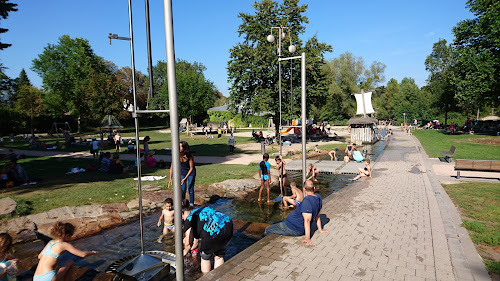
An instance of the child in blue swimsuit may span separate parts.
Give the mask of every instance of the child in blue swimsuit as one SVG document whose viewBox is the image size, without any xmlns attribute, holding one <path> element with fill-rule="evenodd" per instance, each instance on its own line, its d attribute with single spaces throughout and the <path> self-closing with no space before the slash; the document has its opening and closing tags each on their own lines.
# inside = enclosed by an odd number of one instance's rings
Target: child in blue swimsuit
<svg viewBox="0 0 500 281">
<path fill-rule="evenodd" d="M 67 223 L 57 222 L 51 232 L 54 239 L 49 242 L 38 256 L 39 262 L 32 281 L 67 280 L 67 277 L 71 276 L 72 267 L 74 262 L 70 260 L 57 270 L 55 270 L 59 257 L 63 252 L 67 251 L 79 257 L 85 257 L 93 255 L 96 255 L 100 257 L 99 253 L 95 251 L 87 252 L 77 249 L 67 242 L 65 241 L 69 241 L 74 233 L 74 225 Z"/>
<path fill-rule="evenodd" d="M 264 153 L 263 156 L 263 161 L 260 162 L 259 167 L 259 174 L 261 181 L 261 185 L 259 193 L 258 201 L 261 201 L 262 191 L 265 185 L 267 189 L 267 194 L 268 198 L 267 202 L 269 203 L 271 202 L 270 197 L 270 180 L 271 176 L 270 171 L 270 165 L 268 161 L 270 156 L 266 153 Z"/>
</svg>

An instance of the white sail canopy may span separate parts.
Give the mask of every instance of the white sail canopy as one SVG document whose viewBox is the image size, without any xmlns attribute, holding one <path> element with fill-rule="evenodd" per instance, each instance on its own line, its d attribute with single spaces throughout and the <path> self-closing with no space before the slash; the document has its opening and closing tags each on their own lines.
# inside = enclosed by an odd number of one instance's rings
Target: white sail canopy
<svg viewBox="0 0 500 281">
<path fill-rule="evenodd" d="M 356 99 L 357 105 L 357 110 L 356 114 L 358 115 L 371 114 L 375 112 L 373 108 L 371 100 L 372 92 L 362 93 L 364 92 L 357 94 L 354 95 Z"/>
</svg>

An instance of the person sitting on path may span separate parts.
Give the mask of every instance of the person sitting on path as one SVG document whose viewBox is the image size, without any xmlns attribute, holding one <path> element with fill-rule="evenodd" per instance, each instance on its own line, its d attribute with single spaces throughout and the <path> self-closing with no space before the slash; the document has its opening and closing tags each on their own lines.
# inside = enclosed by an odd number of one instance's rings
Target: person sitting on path
<svg viewBox="0 0 500 281">
<path fill-rule="evenodd" d="M 368 177 L 372 178 L 372 175 L 370 163 L 371 162 L 370 159 L 365 159 L 365 167 L 363 168 L 358 168 L 359 172 L 359 174 L 353 179 L 351 180 L 355 181 L 362 177 Z"/>
<path fill-rule="evenodd" d="M 287 172 L 285 167 L 286 163 L 283 159 L 282 156 L 276 156 L 275 160 L 276 164 L 276 168 L 278 171 L 279 179 L 281 183 L 281 187 L 283 192 L 283 196 L 286 196 L 286 186 Z"/>
<path fill-rule="evenodd" d="M 312 180 L 315 182 L 317 182 L 316 173 L 317 175 L 320 171 L 319 168 L 318 168 L 312 164 L 309 164 L 306 169 L 306 176 L 307 180 L 313 179 Z M 307 178 L 307 175 L 308 177 L 310 172 L 311 174 L 311 176 Z"/>
<path fill-rule="evenodd" d="M 233 223 L 230 217 L 209 207 L 204 207 L 193 209 L 187 200 L 184 200 L 182 207 L 183 212 L 182 217 L 184 221 L 184 229 L 186 232 L 186 237 L 184 241 L 185 245 L 184 254 L 190 251 L 194 245 L 194 240 L 198 238 L 201 242 L 199 246 L 199 250 L 201 258 L 201 270 L 204 275 L 211 271 L 211 258 L 214 257 L 214 269 L 224 264 L 224 257 L 226 252 L 226 248 L 233 235 Z"/>
<path fill-rule="evenodd" d="M 298 204 L 293 212 L 288 215 L 284 221 L 278 222 L 266 227 L 264 235 L 268 235 L 272 233 L 288 236 L 305 236 L 303 242 L 308 245 L 313 245 L 311 238 L 311 223 L 316 222 L 319 233 L 328 233 L 329 231 L 322 228 L 320 216 L 322 205 L 322 199 L 320 195 L 316 193 L 314 193 L 315 189 L 313 182 L 307 179 L 304 184 L 305 196 L 301 204 Z"/>
<path fill-rule="evenodd" d="M 271 176 L 270 169 L 270 165 L 268 161 L 270 156 L 266 153 L 264 153 L 263 156 L 263 161 L 260 162 L 259 167 L 259 176 L 261 180 L 261 188 L 260 186 L 258 201 L 262 201 L 262 191 L 264 187 L 265 186 L 266 186 L 267 192 L 267 202 L 269 203 L 271 202 L 270 197 L 270 182 Z"/>
<path fill-rule="evenodd" d="M 283 199 L 284 209 L 288 208 L 288 204 L 290 204 L 292 206 L 296 206 L 302 202 L 303 198 L 304 198 L 303 193 L 300 189 L 298 189 L 296 184 L 293 180 L 290 184 L 290 186 L 292 194 L 291 196 L 284 196 Z"/>
<path fill-rule="evenodd" d="M 74 261 L 70 260 L 60 267 L 57 266 L 58 261 L 61 254 L 67 251 L 79 257 L 85 257 L 93 255 L 101 256 L 97 251 L 87 251 L 89 252 L 82 251 L 76 248 L 66 241 L 70 241 L 75 229 L 72 224 L 68 223 L 57 222 L 51 231 L 54 240 L 49 241 L 47 245 L 43 249 L 38 256 L 39 261 L 32 281 L 48 281 L 69 280 L 72 276 L 72 272 Z"/>
<path fill-rule="evenodd" d="M 328 152 L 329 157 L 330 155 L 331 161 L 337 160 L 336 153 L 336 152 L 340 149 L 336 148 L 333 150 Z"/>
</svg>

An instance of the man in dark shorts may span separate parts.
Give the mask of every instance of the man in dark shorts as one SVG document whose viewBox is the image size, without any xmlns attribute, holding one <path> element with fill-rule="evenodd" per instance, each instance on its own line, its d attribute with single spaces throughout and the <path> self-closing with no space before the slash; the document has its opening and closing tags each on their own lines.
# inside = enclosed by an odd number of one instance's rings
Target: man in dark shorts
<svg viewBox="0 0 500 281">
<path fill-rule="evenodd" d="M 312 245 L 311 236 L 311 223 L 316 222 L 319 233 L 328 233 L 329 231 L 322 228 L 320 217 L 320 213 L 322 208 L 322 199 L 320 195 L 314 192 L 315 189 L 312 181 L 308 180 L 304 183 L 305 196 L 301 204 L 297 205 L 296 209 L 291 213 L 288 216 L 285 220 L 268 226 L 265 230 L 265 235 L 273 233 L 288 236 L 300 236 L 305 235 L 303 242 L 308 245 Z"/>
<path fill-rule="evenodd" d="M 233 224 L 231 218 L 226 215 L 215 210 L 209 207 L 203 207 L 194 209 L 190 206 L 189 202 L 186 198 L 182 205 L 184 224 L 184 230 L 186 233 L 185 249 L 189 251 L 194 244 L 194 239 L 200 239 L 199 249 L 201 260 L 201 270 L 203 274 L 210 272 L 211 268 L 211 259 L 214 255 L 214 269 L 218 267 L 224 263 L 224 258 L 227 245 L 233 234 Z"/>
</svg>

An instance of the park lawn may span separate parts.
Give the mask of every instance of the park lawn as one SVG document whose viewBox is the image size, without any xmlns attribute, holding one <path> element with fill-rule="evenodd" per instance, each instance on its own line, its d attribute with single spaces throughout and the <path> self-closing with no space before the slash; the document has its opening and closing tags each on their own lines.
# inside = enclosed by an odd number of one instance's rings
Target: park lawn
<svg viewBox="0 0 500 281">
<path fill-rule="evenodd" d="M 203 134 L 199 133 L 194 135 L 192 139 L 185 133 L 180 133 L 180 141 L 185 141 L 189 143 L 194 154 L 198 156 L 230 156 L 228 144 L 228 135 L 223 135 L 219 140 L 215 131 L 214 138 L 206 140 Z M 162 133 L 161 130 L 167 130 L 167 127 L 146 127 L 140 129 L 140 138 L 147 136 L 151 138 L 149 145 L 150 150 L 154 150 L 161 155 L 169 155 L 171 146 L 171 133 Z M 68 147 L 52 150 L 48 150 L 41 148 L 30 148 L 28 141 L 17 137 L 12 145 L 7 139 L 4 146 L 8 148 L 43 151 L 58 151 L 71 152 L 90 151 L 89 144 L 81 145 L 73 145 Z M 125 128 L 120 130 L 124 143 L 122 147 L 122 151 L 126 150 L 127 143 L 129 138 L 135 138 L 135 128 Z M 64 138 L 52 137 L 48 138 L 39 138 L 40 142 L 44 141 L 49 147 L 54 146 L 57 141 L 64 144 Z M 252 138 L 242 137 L 235 137 L 236 143 L 235 153 L 248 153 L 237 149 L 238 144 L 253 142 Z M 103 152 L 115 152 L 115 148 L 114 144 L 110 143 L 103 146 Z M 98 132 L 92 131 L 81 135 L 84 140 L 92 136 L 100 138 Z M 79 135 L 74 135 L 77 142 L 80 137 Z M 107 139 L 107 134 L 104 138 Z"/>
<path fill-rule="evenodd" d="M 17 201 L 29 206 L 30 210 L 22 215 L 44 212 L 54 208 L 66 206 L 76 206 L 92 204 L 103 204 L 121 202 L 125 203 L 137 197 L 137 192 L 134 188 L 137 184 L 133 178 L 137 177 L 136 170 L 127 174 L 117 175 L 109 174 L 96 171 L 66 175 L 65 173 L 72 167 L 85 167 L 94 160 L 86 159 L 43 157 L 28 157 L 19 161 L 20 165 L 25 169 L 30 177 L 37 178 L 41 180 L 38 184 L 18 187 L 1 190 L 0 198 L 11 197 Z M 196 163 L 197 169 L 196 185 L 208 185 L 228 179 L 239 179 L 252 177 L 258 170 L 257 164 L 245 165 L 203 164 Z M 164 180 L 152 182 L 143 182 L 143 184 L 153 184 L 167 187 L 169 173 L 169 169 L 143 168 L 143 175 L 167 176 Z M 124 161 L 125 166 L 133 163 Z M 2 161 L 2 165 L 6 162 Z"/>
<path fill-rule="evenodd" d="M 450 135 L 434 130 L 417 130 L 413 132 L 424 148 L 429 157 L 434 158 L 443 157 L 440 151 L 448 151 L 453 144 L 456 148 L 454 159 L 494 160 L 500 160 L 500 137 L 495 136 L 473 135 L 464 134 L 460 135 Z"/>
<path fill-rule="evenodd" d="M 462 218 L 463 225 L 469 232 L 471 238 L 483 259 L 487 269 L 491 273 L 500 274 L 500 254 L 499 250 L 500 244 L 500 184 L 496 183 L 478 182 L 468 182 L 459 184 L 447 185 L 443 185 L 446 191 L 460 211 Z"/>
</svg>

